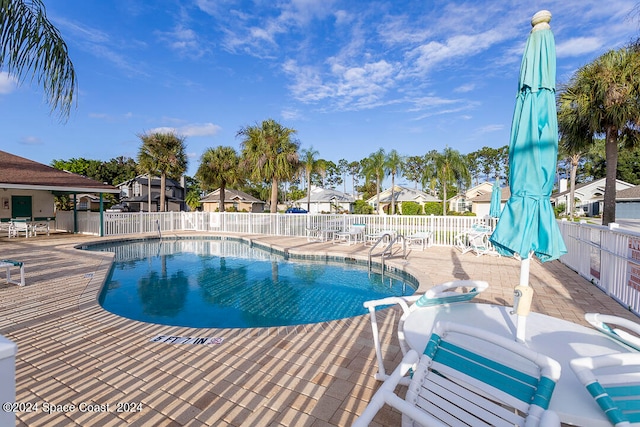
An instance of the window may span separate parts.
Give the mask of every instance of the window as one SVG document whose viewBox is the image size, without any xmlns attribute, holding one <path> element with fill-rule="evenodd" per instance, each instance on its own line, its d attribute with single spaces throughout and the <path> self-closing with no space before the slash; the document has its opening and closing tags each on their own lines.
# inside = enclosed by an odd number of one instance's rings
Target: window
<svg viewBox="0 0 640 427">
<path fill-rule="evenodd" d="M 142 195 L 141 192 L 141 186 L 139 182 L 135 182 L 133 185 L 133 195 L 134 197 L 138 197 Z"/>
</svg>

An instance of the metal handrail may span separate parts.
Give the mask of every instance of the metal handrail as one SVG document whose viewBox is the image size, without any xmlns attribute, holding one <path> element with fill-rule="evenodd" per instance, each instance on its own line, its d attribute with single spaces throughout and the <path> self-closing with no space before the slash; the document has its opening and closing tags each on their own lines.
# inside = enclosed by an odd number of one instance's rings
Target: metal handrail
<svg viewBox="0 0 640 427">
<path fill-rule="evenodd" d="M 381 257 L 382 275 L 384 275 L 384 262 L 385 256 L 389 256 L 392 255 L 392 248 L 394 244 L 399 240 L 397 239 L 402 239 L 403 245 L 403 259 L 406 258 L 406 240 L 403 234 L 397 234 L 389 243 L 380 254 Z M 388 236 L 392 238 L 392 233 L 388 232 L 384 232 L 378 239 L 374 245 L 370 248 L 368 255 L 368 268 L 371 272 L 372 264 L 372 252 L 384 238 Z"/>
</svg>

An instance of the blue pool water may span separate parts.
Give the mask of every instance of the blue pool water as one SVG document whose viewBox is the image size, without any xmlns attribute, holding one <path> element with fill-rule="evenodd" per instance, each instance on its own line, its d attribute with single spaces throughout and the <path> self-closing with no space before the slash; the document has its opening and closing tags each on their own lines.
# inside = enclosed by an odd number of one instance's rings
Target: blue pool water
<svg viewBox="0 0 640 427">
<path fill-rule="evenodd" d="M 115 314 L 135 320 L 159 324 L 204 328 L 237 328 L 282 326 L 314 323 L 350 317 L 367 313 L 363 301 L 387 297 L 413 294 L 418 283 L 410 276 L 387 273 L 383 276 L 369 272 L 365 266 L 335 262 L 285 259 L 283 255 L 249 245 L 239 240 L 199 239 L 149 240 L 99 244 L 85 249 L 115 252 L 115 262 L 98 300 L 103 308 Z"/>
</svg>

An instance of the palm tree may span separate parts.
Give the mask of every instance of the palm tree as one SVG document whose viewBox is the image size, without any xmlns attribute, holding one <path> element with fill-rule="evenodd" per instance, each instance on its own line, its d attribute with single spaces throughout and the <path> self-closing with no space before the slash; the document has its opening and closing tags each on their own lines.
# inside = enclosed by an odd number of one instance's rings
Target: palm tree
<svg viewBox="0 0 640 427">
<path fill-rule="evenodd" d="M 301 165 L 305 172 L 305 176 L 307 189 L 307 211 L 310 211 L 311 183 L 311 177 L 312 173 L 320 169 L 320 164 L 318 158 L 317 160 L 318 151 L 314 150 L 311 145 L 310 149 L 303 149 L 301 152 Z"/>
<path fill-rule="evenodd" d="M 640 123 L 640 41 L 635 44 L 621 49 L 608 51 L 593 62 L 582 67 L 575 73 L 566 89 L 559 95 L 559 104 L 573 115 L 573 123 L 586 123 L 586 130 L 594 135 L 600 134 L 605 136 L 606 177 L 602 224 L 607 225 L 615 220 L 615 200 L 618 154 L 618 146 L 620 142 L 635 142 L 638 138 L 638 127 Z"/>
<path fill-rule="evenodd" d="M 6 67 L 8 74 L 14 76 L 20 82 L 24 81 L 27 74 L 31 74 L 43 88 L 47 101 L 51 108 L 51 112 L 59 108 L 61 120 L 66 120 L 69 116 L 77 88 L 76 76 L 73 64 L 69 57 L 67 47 L 59 32 L 47 18 L 44 3 L 40 0 L 5 0 L 0 3 L 0 69 Z"/>
<path fill-rule="evenodd" d="M 393 148 L 385 158 L 385 167 L 389 172 L 391 176 L 391 215 L 395 215 L 395 176 L 402 172 L 404 168 L 403 166 L 404 158 L 398 154 L 398 152 Z"/>
<path fill-rule="evenodd" d="M 178 179 L 186 171 L 187 165 L 187 160 L 185 152 L 184 137 L 180 137 L 173 133 L 163 133 L 156 132 L 149 134 L 144 134 L 139 136 L 142 142 L 138 155 L 138 162 L 140 167 L 149 174 L 149 201 L 151 198 L 151 178 L 152 174 L 159 174 L 161 179 L 160 202 L 160 211 L 165 212 L 165 203 L 166 181 L 167 176 L 174 179 Z"/>
<path fill-rule="evenodd" d="M 205 151 L 201 157 L 201 163 L 196 173 L 196 177 L 207 190 L 211 190 L 215 187 L 220 187 L 219 212 L 225 212 L 225 191 L 227 185 L 235 185 L 240 183 L 242 178 L 239 166 L 240 161 L 237 153 L 234 148 L 226 146 L 219 146 L 215 148 L 210 148 Z"/>
<path fill-rule="evenodd" d="M 576 110 L 573 107 L 573 103 L 566 98 L 559 97 L 558 100 L 558 124 L 560 135 L 559 153 L 569 159 L 571 167 L 570 172 L 570 191 L 569 204 L 568 208 L 570 219 L 573 220 L 575 209 L 575 189 L 577 169 L 582 156 L 588 149 L 589 145 L 593 143 L 593 134 L 590 130 L 587 122 L 584 117 L 580 117 L 575 114 Z M 566 88 L 565 92 L 572 89 Z"/>
<path fill-rule="evenodd" d="M 468 186 L 471 179 L 465 157 L 456 150 L 446 146 L 442 153 L 438 153 L 432 158 L 433 166 L 432 170 L 442 189 L 443 211 L 443 216 L 446 216 L 447 208 L 447 186 L 456 182 L 463 181 Z"/>
<path fill-rule="evenodd" d="M 362 161 L 362 171 L 365 176 L 367 181 L 375 180 L 376 184 L 376 213 L 379 214 L 380 204 L 380 188 L 382 180 L 387 176 L 388 172 L 385 166 L 385 160 L 386 158 L 384 149 L 380 148 L 379 150 L 373 153 Z"/>
<path fill-rule="evenodd" d="M 271 181 L 270 213 L 277 213 L 278 186 L 280 181 L 291 179 L 298 169 L 298 153 L 299 143 L 291 138 L 297 132 L 293 129 L 284 127 L 273 119 L 266 119 L 260 125 L 250 126 L 240 129 L 237 134 L 244 137 L 242 144 L 242 158 L 241 162 L 245 169 L 249 172 L 251 179 L 258 181 Z"/>
</svg>

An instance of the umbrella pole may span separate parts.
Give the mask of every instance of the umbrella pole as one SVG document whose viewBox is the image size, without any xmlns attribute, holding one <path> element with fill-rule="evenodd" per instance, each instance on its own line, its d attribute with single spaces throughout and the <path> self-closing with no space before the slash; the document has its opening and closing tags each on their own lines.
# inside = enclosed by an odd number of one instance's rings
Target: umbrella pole
<svg viewBox="0 0 640 427">
<path fill-rule="evenodd" d="M 533 294 L 533 290 L 529 285 L 530 263 L 532 254 L 530 254 L 528 258 L 521 260 L 520 282 L 514 291 L 514 311 L 517 315 L 516 334 L 516 341 L 523 343 L 525 342 L 526 320 L 530 310 Z"/>
</svg>

